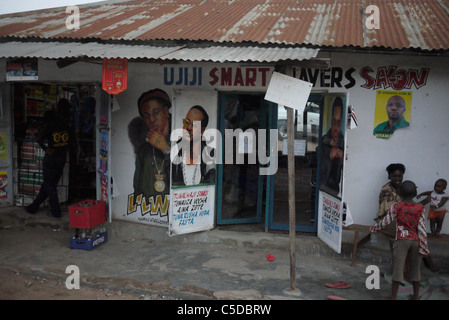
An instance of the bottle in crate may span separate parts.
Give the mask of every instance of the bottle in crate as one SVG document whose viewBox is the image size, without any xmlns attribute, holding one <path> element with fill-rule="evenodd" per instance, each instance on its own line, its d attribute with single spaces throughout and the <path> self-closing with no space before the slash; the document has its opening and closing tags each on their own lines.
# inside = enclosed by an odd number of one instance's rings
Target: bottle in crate
<svg viewBox="0 0 449 320">
<path fill-rule="evenodd" d="M 108 241 L 108 235 L 103 224 L 106 222 L 106 207 L 104 201 L 96 200 L 86 200 L 79 203 L 69 206 L 69 216 L 70 226 L 75 229 L 75 235 L 70 240 L 70 247 L 78 249 L 91 250 Z"/>
</svg>

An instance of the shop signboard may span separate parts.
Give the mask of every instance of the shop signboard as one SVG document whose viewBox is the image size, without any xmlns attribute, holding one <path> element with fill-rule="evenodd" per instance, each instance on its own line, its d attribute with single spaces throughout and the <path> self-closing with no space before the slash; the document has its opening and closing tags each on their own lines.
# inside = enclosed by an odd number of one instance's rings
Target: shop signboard
<svg viewBox="0 0 449 320">
<path fill-rule="evenodd" d="M 343 204 L 343 185 L 345 154 L 347 121 L 345 121 L 347 113 L 346 102 L 346 96 L 343 92 L 342 93 L 327 94 L 324 99 L 321 141 L 321 149 L 319 163 L 319 190 L 318 223 L 318 237 L 338 253 L 341 251 L 341 247 Z"/>
</svg>

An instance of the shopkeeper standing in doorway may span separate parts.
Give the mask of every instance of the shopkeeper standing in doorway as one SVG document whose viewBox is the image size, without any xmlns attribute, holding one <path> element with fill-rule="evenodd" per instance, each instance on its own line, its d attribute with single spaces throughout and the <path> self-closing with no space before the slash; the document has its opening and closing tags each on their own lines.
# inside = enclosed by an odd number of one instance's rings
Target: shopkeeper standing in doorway
<svg viewBox="0 0 449 320">
<path fill-rule="evenodd" d="M 39 136 L 38 143 L 40 147 L 44 150 L 45 154 L 43 161 L 43 182 L 38 195 L 34 201 L 26 207 L 26 211 L 31 214 L 35 214 L 42 203 L 49 197 L 50 210 L 48 216 L 59 218 L 61 217 L 61 210 L 59 204 L 59 199 L 57 191 L 57 185 L 62 175 L 66 160 L 67 152 L 71 147 L 75 146 L 75 141 L 74 136 L 70 129 L 69 124 L 70 104 L 67 99 L 61 99 L 57 105 L 56 112 L 48 111 L 44 117 L 44 126 Z"/>
</svg>

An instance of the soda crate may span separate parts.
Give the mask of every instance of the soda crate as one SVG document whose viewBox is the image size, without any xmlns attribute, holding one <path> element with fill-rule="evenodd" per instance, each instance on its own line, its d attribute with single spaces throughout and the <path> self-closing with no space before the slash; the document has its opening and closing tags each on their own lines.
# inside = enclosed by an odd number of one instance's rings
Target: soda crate
<svg viewBox="0 0 449 320">
<path fill-rule="evenodd" d="M 108 234 L 109 233 L 105 232 L 100 234 L 93 238 L 81 238 L 75 237 L 75 236 L 70 238 L 70 248 L 73 249 L 80 249 L 89 251 L 99 246 L 108 241 Z"/>
<path fill-rule="evenodd" d="M 106 205 L 105 201 L 99 200 L 85 200 L 80 202 L 73 205 L 69 206 L 69 219 L 71 228 L 90 229 L 102 223 L 106 222 Z"/>
</svg>

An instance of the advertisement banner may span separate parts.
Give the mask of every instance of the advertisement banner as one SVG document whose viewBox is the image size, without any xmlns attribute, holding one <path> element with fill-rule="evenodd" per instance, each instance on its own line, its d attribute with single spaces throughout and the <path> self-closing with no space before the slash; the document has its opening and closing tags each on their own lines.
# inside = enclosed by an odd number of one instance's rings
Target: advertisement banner
<svg viewBox="0 0 449 320">
<path fill-rule="evenodd" d="M 8 160 L 8 154 L 7 137 L 7 133 L 5 132 L 0 132 L 0 160 Z M 1 99 L 1 95 L 0 97 Z"/>
<path fill-rule="evenodd" d="M 345 94 L 329 94 L 325 97 L 323 113 L 320 162 L 319 183 L 318 230 L 318 237 L 338 253 L 341 251 L 343 187 L 346 133 L 347 117 L 346 98 Z"/>
<path fill-rule="evenodd" d="M 126 58 L 115 58 L 109 59 L 105 58 L 103 59 L 102 80 L 102 89 L 108 93 L 115 95 L 127 89 L 127 80 L 128 64 Z"/>
<path fill-rule="evenodd" d="M 38 80 L 38 58 L 18 58 L 16 59 L 9 59 L 6 63 L 6 81 L 19 81 Z"/>
<path fill-rule="evenodd" d="M 412 105 L 412 101 L 413 91 L 402 91 L 378 90 L 376 93 L 376 100 L 373 135 L 380 139 L 389 139 L 397 129 L 409 127 Z"/>
<path fill-rule="evenodd" d="M 7 199 L 8 195 L 7 191 L 8 183 L 7 171 L 0 171 L 0 199 Z"/>
<path fill-rule="evenodd" d="M 135 155 L 135 166 L 132 181 L 132 193 L 128 193 L 127 217 L 137 222 L 166 227 L 168 226 L 168 211 L 170 200 L 170 148 L 171 116 L 172 100 L 168 93 L 158 88 L 150 88 L 137 97 L 134 111 L 136 115 L 128 124 L 128 136 Z"/>
<path fill-rule="evenodd" d="M 171 208 L 170 223 L 169 225 L 170 235 L 176 235 L 211 229 L 214 227 L 215 185 L 202 185 L 193 187 L 172 189 L 170 197 L 172 199 L 170 207 Z"/>
<path fill-rule="evenodd" d="M 325 97 L 324 104 L 321 143 L 320 170 L 320 190 L 325 192 L 333 196 L 341 199 L 343 192 L 343 171 L 345 155 L 345 132 L 347 123 L 346 118 L 347 113 L 346 108 L 346 97 L 342 94 L 330 94 Z"/>
<path fill-rule="evenodd" d="M 343 212 L 341 200 L 338 199 L 324 192 L 320 191 L 319 195 L 318 226 L 318 237 L 330 247 L 338 253 L 342 252 L 341 251 L 342 227 L 342 212 Z"/>
<path fill-rule="evenodd" d="M 215 193 L 216 165 L 205 156 L 210 150 L 205 140 L 209 129 L 216 130 L 217 108 L 214 102 L 218 98 L 212 94 L 199 90 L 174 90 L 175 105 L 173 117 L 173 126 L 174 130 L 171 135 L 172 148 L 171 153 L 171 190 L 170 195 L 171 203 L 169 213 L 169 234 L 173 235 L 211 229 L 214 225 L 215 203 Z"/>
</svg>

